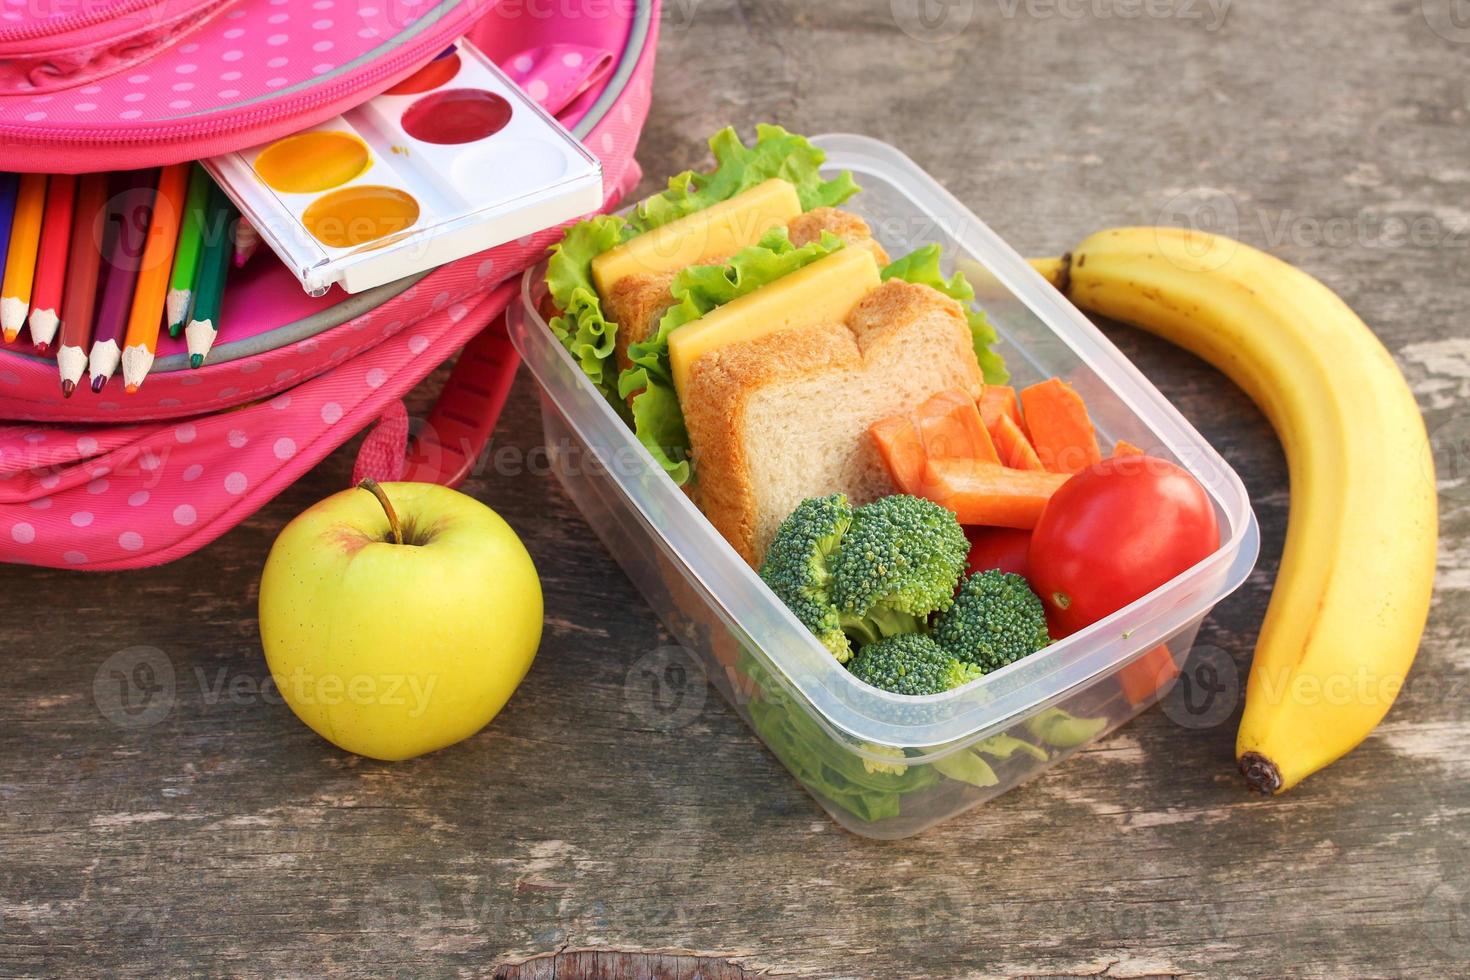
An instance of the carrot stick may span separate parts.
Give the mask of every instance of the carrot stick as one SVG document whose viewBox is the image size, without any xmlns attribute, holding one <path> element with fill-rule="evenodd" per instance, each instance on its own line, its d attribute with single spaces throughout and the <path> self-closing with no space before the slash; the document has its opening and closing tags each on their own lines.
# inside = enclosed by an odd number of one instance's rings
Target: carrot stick
<svg viewBox="0 0 1470 980">
<path fill-rule="evenodd" d="M 1010 527 L 1025 529 L 1034 528 L 1051 496 L 1069 478 L 1066 474 L 1010 469 L 1000 465 L 972 459 L 932 459 L 927 462 L 924 477 L 926 497 L 955 512 L 961 524 Z"/>
<path fill-rule="evenodd" d="M 997 420 L 1001 415 L 1008 415 L 1023 434 L 1027 431 L 1014 387 L 987 384 L 983 390 L 979 405 L 983 420 L 987 428 L 993 431 Z"/>
<path fill-rule="evenodd" d="M 1139 447 L 1125 440 L 1120 439 L 1115 444 L 1113 452 L 1113 457 L 1135 455 L 1146 455 L 1145 451 Z"/>
<path fill-rule="evenodd" d="M 918 407 L 916 415 L 925 455 L 928 459 L 947 458 L 971 458 L 996 463 L 1001 461 L 974 400 L 964 391 L 952 390 L 935 394 Z"/>
<path fill-rule="evenodd" d="M 1163 687 L 1177 676 L 1180 670 L 1166 644 L 1160 644 L 1138 659 L 1119 670 L 1118 677 L 1123 690 L 1130 703 L 1136 706 L 1147 702 Z"/>
<path fill-rule="evenodd" d="M 1082 399 L 1070 385 L 1055 377 L 1023 389 L 1019 396 L 1031 441 L 1042 463 L 1049 472 L 1072 474 L 1102 460 L 1092 424 Z"/>
<path fill-rule="evenodd" d="M 998 450 L 1003 464 L 1014 469 L 1040 471 L 1045 469 L 1030 441 L 1009 414 L 999 414 L 991 430 L 991 435 Z"/>
<path fill-rule="evenodd" d="M 887 467 L 896 487 L 903 492 L 916 495 L 923 479 L 925 456 L 924 446 L 916 424 L 908 414 L 901 414 L 873 423 L 868 432 Z"/>
</svg>

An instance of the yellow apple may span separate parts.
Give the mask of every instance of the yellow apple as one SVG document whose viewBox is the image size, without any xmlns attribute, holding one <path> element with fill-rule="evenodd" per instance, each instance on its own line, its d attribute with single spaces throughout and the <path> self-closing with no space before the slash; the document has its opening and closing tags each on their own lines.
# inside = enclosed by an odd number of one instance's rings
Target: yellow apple
<svg viewBox="0 0 1470 980">
<path fill-rule="evenodd" d="M 262 575 L 258 608 L 262 643 L 276 686 L 298 717 L 321 736 L 347 751 L 383 760 L 404 760 L 456 743 L 478 732 L 499 712 L 528 671 L 539 644 L 543 619 L 542 591 L 532 560 L 517 535 L 494 511 L 469 496 L 436 484 L 366 482 L 321 501 L 290 522 L 275 541 Z"/>
</svg>

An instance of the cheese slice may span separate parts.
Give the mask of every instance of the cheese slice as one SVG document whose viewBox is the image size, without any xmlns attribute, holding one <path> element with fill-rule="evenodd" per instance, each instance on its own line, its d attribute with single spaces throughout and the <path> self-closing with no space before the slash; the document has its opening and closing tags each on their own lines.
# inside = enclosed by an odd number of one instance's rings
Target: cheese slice
<svg viewBox="0 0 1470 980">
<path fill-rule="evenodd" d="M 642 234 L 594 258 L 591 267 L 594 284 L 602 296 L 607 297 L 613 284 L 626 276 L 638 273 L 667 273 L 728 256 L 745 247 L 756 244 L 767 231 L 778 225 L 783 226 L 803 212 L 794 184 L 779 178 L 772 178 L 729 199 Z"/>
<path fill-rule="evenodd" d="M 669 352 L 676 392 L 682 397 L 692 367 L 702 355 L 726 345 L 759 339 L 775 332 L 826 323 L 842 323 L 865 294 L 881 285 L 875 257 L 869 249 L 846 247 L 718 308 L 674 330 L 669 336 Z"/>
</svg>

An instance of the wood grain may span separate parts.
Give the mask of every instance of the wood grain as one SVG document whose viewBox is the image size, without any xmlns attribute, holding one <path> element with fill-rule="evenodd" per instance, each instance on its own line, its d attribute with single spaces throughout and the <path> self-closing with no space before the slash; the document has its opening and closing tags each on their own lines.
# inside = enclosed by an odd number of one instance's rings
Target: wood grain
<svg viewBox="0 0 1470 980">
<path fill-rule="evenodd" d="M 776 120 L 799 132 L 865 131 L 901 146 L 1024 253 L 1056 253 L 1101 226 L 1164 221 L 1203 202 L 1230 202 L 1238 235 L 1323 277 L 1376 329 L 1414 384 L 1442 452 L 1443 534 L 1441 584 L 1415 675 L 1382 730 L 1350 757 L 1279 800 L 1247 797 L 1231 765 L 1236 710 L 1216 728 L 1183 728 L 1157 709 L 1033 783 L 914 840 L 876 844 L 837 830 L 713 692 L 681 728 L 659 724 L 628 679 L 666 636 L 559 490 L 537 471 L 538 403 L 523 373 L 495 437 L 500 451 L 466 486 L 522 532 L 544 578 L 548 620 L 543 649 L 523 688 L 488 732 L 434 757 L 394 766 L 342 756 L 298 723 L 268 688 L 254 620 L 257 576 L 274 534 L 290 516 L 349 481 L 351 445 L 204 552 L 161 569 L 106 575 L 0 568 L 0 650 L 7 696 L 0 699 L 0 975 L 488 975 L 500 962 L 568 950 L 699 950 L 754 971 L 820 976 L 1464 976 L 1470 957 L 1470 656 L 1470 490 L 1465 483 L 1470 308 L 1470 48 L 1430 29 L 1437 2 L 1300 4 L 1236 0 L 1211 30 L 1208 4 L 957 2 L 971 21 L 951 40 L 918 40 L 909 0 L 806 3 L 667 0 L 654 108 L 641 153 L 646 189 L 701 158 L 703 136 L 723 124 Z M 1258 571 L 1208 619 L 1199 637 L 1244 671 L 1279 558 L 1288 502 L 1283 458 L 1261 415 L 1214 371 L 1150 338 L 1109 326 L 1110 335 L 1234 464 L 1250 488 L 1264 533 Z M 163 716 L 120 712 L 108 661 L 149 664 Z M 566 977 L 587 962 L 564 954 L 533 968 Z M 414 392 L 410 410 L 424 414 L 443 372 Z"/>
</svg>

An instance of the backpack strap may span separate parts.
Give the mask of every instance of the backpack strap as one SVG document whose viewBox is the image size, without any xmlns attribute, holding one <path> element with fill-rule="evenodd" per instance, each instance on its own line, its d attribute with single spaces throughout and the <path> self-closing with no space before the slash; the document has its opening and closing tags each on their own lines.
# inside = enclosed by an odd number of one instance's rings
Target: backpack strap
<svg viewBox="0 0 1470 980">
<path fill-rule="evenodd" d="M 486 448 L 511 389 L 521 359 L 510 342 L 503 313 L 468 343 L 461 354 L 429 416 L 425 430 L 410 444 L 402 479 L 459 486 Z"/>
</svg>

